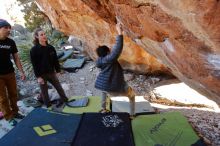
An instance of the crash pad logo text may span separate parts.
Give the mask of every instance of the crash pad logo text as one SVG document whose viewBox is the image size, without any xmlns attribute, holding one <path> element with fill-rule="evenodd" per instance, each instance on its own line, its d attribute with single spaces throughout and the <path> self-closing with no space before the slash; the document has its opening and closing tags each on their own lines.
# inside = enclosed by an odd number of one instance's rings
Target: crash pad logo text
<svg viewBox="0 0 220 146">
<path fill-rule="evenodd" d="M 103 123 L 105 127 L 117 127 L 120 123 L 124 122 L 116 115 L 110 115 L 102 117 L 103 121 L 102 119 L 102 123 Z"/>
<path fill-rule="evenodd" d="M 161 121 L 154 126 L 154 127 L 150 129 L 150 133 L 153 134 L 158 131 L 161 126 L 168 120 L 164 118 L 162 119 L 161 120 Z"/>
</svg>

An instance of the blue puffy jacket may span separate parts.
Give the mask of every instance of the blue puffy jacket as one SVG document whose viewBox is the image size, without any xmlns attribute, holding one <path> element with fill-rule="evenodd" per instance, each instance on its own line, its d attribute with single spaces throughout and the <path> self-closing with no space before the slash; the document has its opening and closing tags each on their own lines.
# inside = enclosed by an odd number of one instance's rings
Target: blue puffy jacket
<svg viewBox="0 0 220 146">
<path fill-rule="evenodd" d="M 109 54 L 104 57 L 99 57 L 96 62 L 96 66 L 101 69 L 101 71 L 97 77 L 95 84 L 95 88 L 99 89 L 100 90 L 110 92 L 114 92 L 123 91 L 125 83 L 123 74 L 123 70 L 117 59 L 118 59 L 122 51 L 123 47 L 123 37 L 122 35 L 118 35 L 116 38 L 116 43 L 113 48 L 110 54 Z"/>
</svg>

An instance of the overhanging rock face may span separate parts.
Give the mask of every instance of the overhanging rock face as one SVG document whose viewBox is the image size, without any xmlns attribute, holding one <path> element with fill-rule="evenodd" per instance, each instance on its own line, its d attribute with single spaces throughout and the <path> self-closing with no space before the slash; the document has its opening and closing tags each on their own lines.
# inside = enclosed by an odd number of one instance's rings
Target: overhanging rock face
<svg viewBox="0 0 220 146">
<path fill-rule="evenodd" d="M 133 70 L 139 72 L 147 73 L 162 72 L 170 72 L 189 85 L 201 93 L 220 104 L 220 2 L 216 0 L 205 0 L 201 1 L 189 0 L 171 0 L 167 1 L 161 0 L 64 0 L 38 0 L 36 1 L 48 16 L 56 28 L 65 33 L 74 35 L 82 39 L 87 45 L 85 46 L 87 51 L 94 60 L 96 58 L 95 49 L 97 46 L 105 44 L 109 46 L 113 45 L 116 33 L 115 29 L 116 17 L 122 22 L 124 31 L 126 33 L 124 49 L 120 61 L 124 68 Z"/>
</svg>

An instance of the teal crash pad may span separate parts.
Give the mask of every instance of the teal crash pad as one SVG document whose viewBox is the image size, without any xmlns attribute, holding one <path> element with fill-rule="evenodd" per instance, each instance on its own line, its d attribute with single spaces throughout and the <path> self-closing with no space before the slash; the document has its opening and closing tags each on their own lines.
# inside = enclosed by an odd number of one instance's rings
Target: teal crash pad
<svg viewBox="0 0 220 146">
<path fill-rule="evenodd" d="M 68 58 L 73 54 L 73 50 L 66 50 L 68 51 L 64 51 L 64 55 L 60 58 L 59 57 L 59 61 L 64 61 Z"/>
<path fill-rule="evenodd" d="M 78 59 L 67 59 L 64 63 L 62 67 L 64 68 L 62 69 L 68 69 L 66 70 L 71 69 L 77 69 L 82 67 L 85 61 L 85 58 L 80 58 Z"/>
</svg>

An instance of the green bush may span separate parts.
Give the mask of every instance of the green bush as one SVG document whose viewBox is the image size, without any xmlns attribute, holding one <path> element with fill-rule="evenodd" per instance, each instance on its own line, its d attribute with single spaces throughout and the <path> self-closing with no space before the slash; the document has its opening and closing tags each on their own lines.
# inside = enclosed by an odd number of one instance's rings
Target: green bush
<svg viewBox="0 0 220 146">
<path fill-rule="evenodd" d="M 28 79 L 34 79 L 34 75 L 32 66 L 30 58 L 30 51 L 32 44 L 22 44 L 24 45 L 20 45 L 18 46 L 19 52 L 19 56 L 24 70 Z"/>
</svg>

